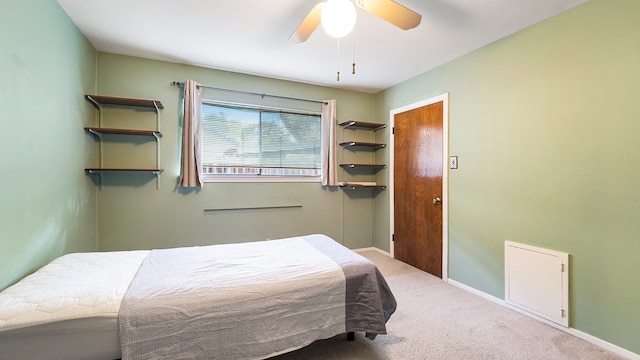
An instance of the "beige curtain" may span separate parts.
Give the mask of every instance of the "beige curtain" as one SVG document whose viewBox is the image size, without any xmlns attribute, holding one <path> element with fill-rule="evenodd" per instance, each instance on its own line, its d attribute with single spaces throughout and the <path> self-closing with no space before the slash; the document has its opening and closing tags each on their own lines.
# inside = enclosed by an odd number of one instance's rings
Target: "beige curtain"
<svg viewBox="0 0 640 360">
<path fill-rule="evenodd" d="M 192 80 L 187 80 L 184 85 L 183 127 L 182 132 L 181 166 L 179 187 L 203 187 L 202 172 L 202 157 L 201 134 L 202 123 L 201 118 L 201 113 L 202 91 L 198 84 Z"/>
<path fill-rule="evenodd" d="M 322 182 L 322 186 L 338 186 L 337 169 L 336 128 L 337 119 L 336 112 L 336 99 L 332 100 L 324 100 L 322 106 L 322 114 L 321 118 L 322 126 L 322 174 L 321 178 Z"/>
</svg>

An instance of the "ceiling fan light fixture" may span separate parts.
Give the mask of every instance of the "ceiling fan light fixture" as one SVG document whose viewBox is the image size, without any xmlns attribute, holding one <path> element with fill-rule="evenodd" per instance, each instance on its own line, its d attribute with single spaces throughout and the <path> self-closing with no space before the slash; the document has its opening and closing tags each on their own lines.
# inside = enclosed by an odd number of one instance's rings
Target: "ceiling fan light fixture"
<svg viewBox="0 0 640 360">
<path fill-rule="evenodd" d="M 355 26 L 356 18 L 356 12 L 355 8 L 350 0 L 327 0 L 327 1 L 323 8 L 321 16 L 321 23 L 324 30 L 331 36 L 335 38 L 342 38 L 351 32 Z"/>
</svg>

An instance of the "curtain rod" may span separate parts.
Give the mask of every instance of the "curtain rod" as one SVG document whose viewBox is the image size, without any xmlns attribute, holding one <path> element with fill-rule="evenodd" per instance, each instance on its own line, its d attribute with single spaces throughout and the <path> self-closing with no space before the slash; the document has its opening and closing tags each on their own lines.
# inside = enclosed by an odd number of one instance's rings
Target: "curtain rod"
<svg viewBox="0 0 640 360">
<path fill-rule="evenodd" d="M 212 90 L 221 91 L 239 94 L 258 96 L 264 98 L 266 97 L 279 99 L 299 101 L 323 104 L 327 104 L 327 102 L 323 101 L 306 99 L 300 98 L 289 97 L 274 95 L 265 94 L 236 90 L 220 88 L 202 85 L 198 85 L 198 87 Z M 172 86 L 184 86 L 184 82 L 173 81 L 169 84 Z"/>
</svg>

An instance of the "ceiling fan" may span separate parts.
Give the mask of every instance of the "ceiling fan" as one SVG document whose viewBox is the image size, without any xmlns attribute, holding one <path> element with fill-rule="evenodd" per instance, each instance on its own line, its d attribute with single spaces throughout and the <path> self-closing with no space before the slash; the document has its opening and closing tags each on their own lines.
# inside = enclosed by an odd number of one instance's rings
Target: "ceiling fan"
<svg viewBox="0 0 640 360">
<path fill-rule="evenodd" d="M 404 30 L 412 29 L 420 24 L 421 19 L 421 15 L 391 0 L 354 0 L 358 7 Z M 302 21 L 289 39 L 291 41 L 295 43 L 305 42 L 321 22 L 323 10 L 328 3 L 336 0 L 328 0 L 317 3 Z"/>
</svg>

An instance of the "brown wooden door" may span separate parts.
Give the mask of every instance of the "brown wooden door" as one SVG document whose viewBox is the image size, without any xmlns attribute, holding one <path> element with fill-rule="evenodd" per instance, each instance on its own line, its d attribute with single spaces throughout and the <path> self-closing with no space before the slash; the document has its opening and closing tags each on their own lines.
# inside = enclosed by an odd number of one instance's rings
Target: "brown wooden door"
<svg viewBox="0 0 640 360">
<path fill-rule="evenodd" d="M 443 216 L 442 212 L 443 150 L 443 101 L 394 115 L 394 257 L 437 276 L 442 277 L 442 222 Z"/>
</svg>

